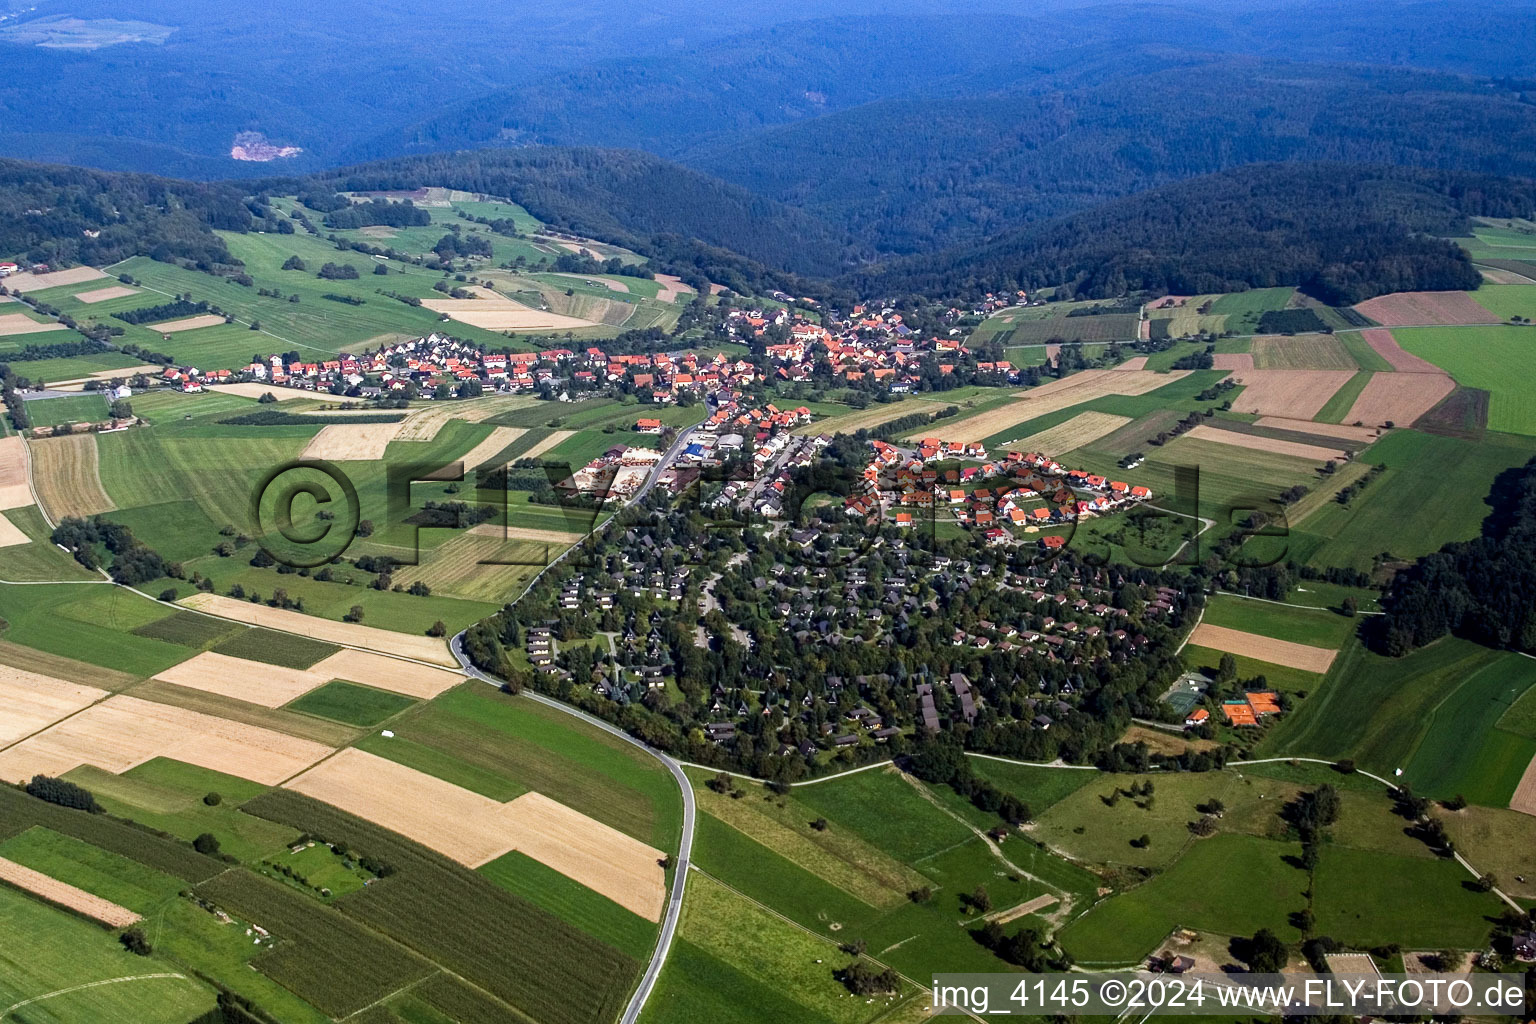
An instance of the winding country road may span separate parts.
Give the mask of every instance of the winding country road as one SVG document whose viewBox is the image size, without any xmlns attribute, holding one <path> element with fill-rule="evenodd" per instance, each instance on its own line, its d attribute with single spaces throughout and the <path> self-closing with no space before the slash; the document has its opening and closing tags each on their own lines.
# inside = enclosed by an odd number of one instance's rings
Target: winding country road
<svg viewBox="0 0 1536 1024">
<path fill-rule="evenodd" d="M 695 827 L 696 804 L 692 788 L 681 764 L 660 751 L 604 721 L 563 703 L 525 689 L 520 696 L 569 714 L 648 753 L 667 767 L 680 787 L 684 804 L 684 819 L 678 854 L 674 862 L 674 882 L 662 920 L 659 938 L 651 960 L 621 1019 L 619 1024 L 636 1024 L 647 1000 L 654 987 L 668 956 L 681 914 L 685 884 L 690 867 L 691 851 Z M 466 675 L 498 687 L 502 682 L 476 668 L 462 650 L 463 632 L 451 639 L 451 650 Z"/>
</svg>

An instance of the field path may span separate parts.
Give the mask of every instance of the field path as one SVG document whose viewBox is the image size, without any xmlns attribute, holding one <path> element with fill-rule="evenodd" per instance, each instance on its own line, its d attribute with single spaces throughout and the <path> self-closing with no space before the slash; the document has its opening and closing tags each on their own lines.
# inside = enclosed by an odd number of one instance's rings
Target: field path
<svg viewBox="0 0 1536 1024">
<path fill-rule="evenodd" d="M 162 972 L 107 979 L 86 983 L 29 998 L 13 1004 L 0 1011 L 0 1020 L 3 1020 L 13 1012 L 26 1006 L 64 995 L 108 985 L 150 980 L 161 980 L 172 979 L 186 981 L 186 976 L 178 973 Z"/>
</svg>

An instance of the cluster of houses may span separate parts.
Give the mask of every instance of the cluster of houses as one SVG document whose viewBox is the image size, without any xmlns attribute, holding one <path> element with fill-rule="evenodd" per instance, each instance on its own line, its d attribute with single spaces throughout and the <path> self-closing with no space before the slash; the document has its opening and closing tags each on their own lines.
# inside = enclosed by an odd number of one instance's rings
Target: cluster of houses
<svg viewBox="0 0 1536 1024">
<path fill-rule="evenodd" d="M 512 393 L 534 392 L 551 383 L 588 390 L 627 381 L 635 390 L 648 390 L 654 403 L 673 404 L 684 393 L 700 396 L 760 383 L 762 376 L 752 363 L 722 355 L 669 354 L 609 355 L 597 346 L 578 351 L 562 348 L 533 352 L 491 353 L 472 343 L 436 333 L 387 345 L 355 355 L 344 352 L 329 360 L 288 362 L 279 354 L 237 368 L 204 370 L 194 366 L 173 367 L 163 372 L 163 381 L 187 391 L 202 390 L 202 386 L 247 381 L 318 392 L 360 388 L 362 395 L 395 394 L 411 389 L 429 393 L 444 385 L 457 386 L 474 380 L 482 390 Z"/>
<path fill-rule="evenodd" d="M 956 522 L 982 530 L 987 543 L 1008 543 L 1015 538 L 1004 527 L 1043 528 L 1110 513 L 1152 498 L 1151 489 L 1068 467 L 1040 453 L 1007 452 L 1002 458 L 988 460 L 984 445 L 925 438 L 918 442 L 915 452 L 880 440 L 871 440 L 872 458 L 863 473 L 864 489 L 845 498 L 844 508 L 848 517 L 874 518 L 899 507 L 950 508 Z M 896 525 L 909 528 L 920 521 L 909 511 L 895 511 Z M 940 469 L 938 464 L 963 459 L 984 459 L 979 465 Z M 1041 539 L 1044 547 L 1060 547 L 1065 538 L 1050 536 Z M 995 488 L 975 486 L 1000 477 L 1004 482 Z"/>
<path fill-rule="evenodd" d="M 880 382 L 893 394 L 911 393 L 921 382 L 920 366 L 935 357 L 939 375 L 954 374 L 958 360 L 970 355 L 961 338 L 965 331 L 957 327 L 950 330 L 948 337 L 919 338 L 894 308 L 870 309 L 856 304 L 847 319 L 821 324 L 789 310 L 732 310 L 727 316 L 725 326 L 728 338 L 745 343 L 758 339 L 775 327 L 788 332 L 788 341 L 765 344 L 765 353 L 773 364 L 772 377 L 781 382 L 811 381 L 819 361 L 825 360 L 834 376 L 847 384 L 859 384 L 868 379 Z M 978 363 L 980 372 L 998 374 L 999 383 L 1018 383 L 1018 370 L 1006 361 Z M 950 310 L 953 320 L 962 315 L 959 309 Z"/>
</svg>

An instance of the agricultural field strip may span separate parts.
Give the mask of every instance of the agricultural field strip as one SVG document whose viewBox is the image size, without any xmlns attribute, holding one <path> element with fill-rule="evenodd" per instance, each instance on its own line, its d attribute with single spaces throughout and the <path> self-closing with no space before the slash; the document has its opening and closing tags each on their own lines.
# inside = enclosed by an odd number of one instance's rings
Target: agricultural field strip
<svg viewBox="0 0 1536 1024">
<path fill-rule="evenodd" d="M 1207 440 L 1232 446 L 1283 455 L 1318 463 L 1349 458 L 1349 452 L 1341 449 L 1330 449 L 1319 446 L 1259 436 L 1202 424 L 1190 429 L 1187 434 L 1190 438 Z"/>
<path fill-rule="evenodd" d="M 276 785 L 333 752 L 331 747 L 266 729 L 125 695 L 113 695 L 0 752 L 0 778 L 19 782 L 36 774 L 61 775 L 85 763 L 118 774 L 157 757 L 167 757 L 268 785 Z"/>
<path fill-rule="evenodd" d="M 1386 424 L 1402 425 L 1412 423 L 1431 409 L 1455 389 L 1456 384 L 1450 375 L 1443 373 L 1395 372 L 1373 374 L 1344 418 L 1346 423 Z"/>
<path fill-rule="evenodd" d="M 177 602 L 183 607 L 256 626 L 345 646 L 456 669 L 457 663 L 442 640 L 357 624 L 340 622 L 212 594 L 202 593 L 192 595 Z"/>
<path fill-rule="evenodd" d="M 1296 419 L 1312 419 L 1333 394 L 1356 374 L 1353 370 L 1255 370 L 1238 371 L 1235 378 L 1245 389 L 1233 400 L 1232 411 L 1263 416 L 1279 416 Z"/>
<path fill-rule="evenodd" d="M 0 706 L 5 710 L 0 719 L 0 747 L 9 746 L 109 696 L 108 691 L 5 665 L 0 665 Z"/>
<path fill-rule="evenodd" d="M 128 927 L 142 918 L 129 909 L 5 858 L 0 858 L 0 882 L 7 883 L 39 897 L 46 901 L 76 912 L 113 928 Z"/>
<path fill-rule="evenodd" d="M 1016 401 L 942 425 L 942 435 L 945 440 L 963 442 L 981 441 L 1018 424 L 1095 399 L 1111 395 L 1134 396 L 1145 394 L 1187 376 L 1189 370 L 1162 374 L 1144 370 L 1130 371 L 1112 370 L 1087 370 L 1029 390 L 1015 393 Z M 927 427 L 913 433 L 918 436 L 933 433 L 935 428 Z"/>
<path fill-rule="evenodd" d="M 1190 635 L 1189 642 L 1199 646 L 1253 658 L 1270 663 L 1317 673 L 1325 673 L 1331 665 L 1338 651 L 1285 641 L 1201 622 Z"/>
<path fill-rule="evenodd" d="M 0 510 L 18 508 L 33 504 L 33 498 L 28 479 L 28 453 L 25 441 L 18 434 L 0 438 Z"/>
<path fill-rule="evenodd" d="M 8 519 L 0 512 L 0 548 L 17 546 L 31 542 L 31 538 L 27 534 Z"/>
<path fill-rule="evenodd" d="M 288 788 L 337 807 L 410 838 L 469 867 L 478 867 L 516 849 L 651 921 L 659 921 L 665 898 L 662 852 L 535 792 L 526 793 L 505 804 L 356 748 L 346 748 L 284 785 Z"/>
<path fill-rule="evenodd" d="M 50 322 L 46 323 L 35 321 L 21 314 L 0 315 L 0 336 L 18 337 L 33 334 L 68 330 L 63 324 Z"/>
<path fill-rule="evenodd" d="M 462 677 L 455 673 L 376 654 L 350 649 L 336 653 L 307 669 L 296 669 L 242 659 L 208 650 L 157 674 L 154 679 L 272 708 L 279 708 L 332 680 L 341 679 L 428 700 L 462 681 Z"/>
<path fill-rule="evenodd" d="M 82 266 L 43 274 L 21 273 L 13 275 L 7 279 L 6 286 L 12 293 L 23 294 L 66 285 L 81 284 L 86 282 L 105 279 L 109 276 L 101 270 L 90 267 Z"/>
<path fill-rule="evenodd" d="M 106 492 L 101 482 L 97 436 L 91 432 L 31 441 L 29 447 L 34 463 L 32 475 L 39 503 L 53 522 L 69 516 L 86 517 L 116 509 L 117 505 Z"/>
<path fill-rule="evenodd" d="M 1022 439 L 1015 443 L 1023 450 L 1040 453 L 1054 458 L 1080 447 L 1088 445 L 1132 422 L 1131 417 L 1088 411 L 1079 414 L 1062 423 Z"/>
</svg>

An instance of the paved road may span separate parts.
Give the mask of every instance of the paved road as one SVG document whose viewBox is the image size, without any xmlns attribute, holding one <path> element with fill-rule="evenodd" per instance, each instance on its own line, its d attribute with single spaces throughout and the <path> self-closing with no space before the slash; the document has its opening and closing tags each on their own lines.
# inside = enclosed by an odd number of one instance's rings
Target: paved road
<svg viewBox="0 0 1536 1024">
<path fill-rule="evenodd" d="M 679 851 L 674 863 L 674 883 L 662 921 L 659 939 L 651 960 L 639 985 L 620 1019 L 620 1024 L 635 1024 L 662 970 L 675 934 L 682 907 L 685 884 L 689 869 L 695 825 L 696 804 L 691 785 L 681 765 L 667 755 L 604 721 L 565 704 L 525 689 L 522 696 L 576 717 L 650 754 L 668 768 L 680 787 L 684 803 L 684 819 Z M 477 669 L 463 652 L 462 643 L 464 633 L 460 633 L 451 640 L 451 649 L 466 675 L 499 687 L 500 681 Z"/>
</svg>

